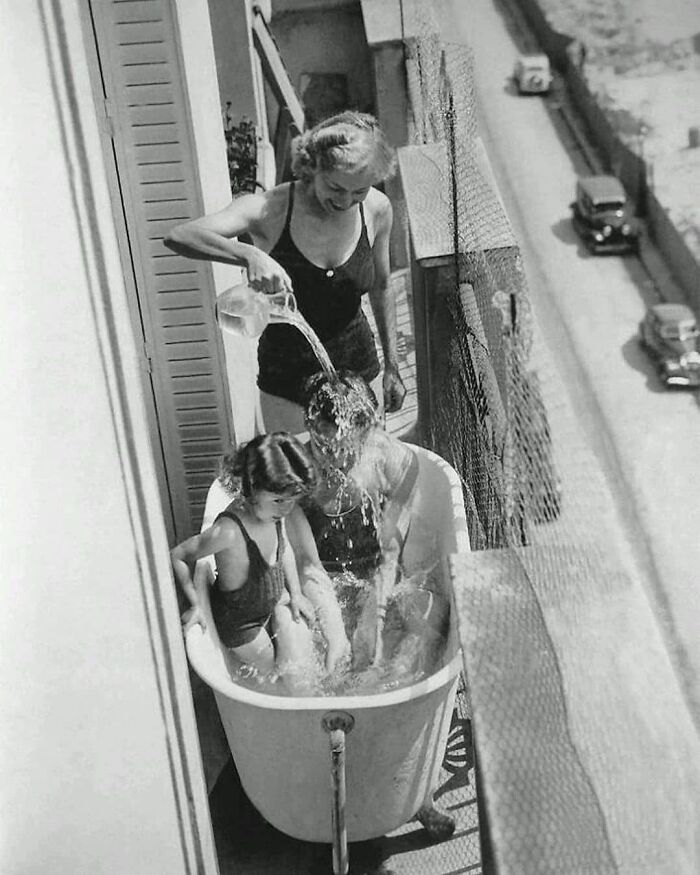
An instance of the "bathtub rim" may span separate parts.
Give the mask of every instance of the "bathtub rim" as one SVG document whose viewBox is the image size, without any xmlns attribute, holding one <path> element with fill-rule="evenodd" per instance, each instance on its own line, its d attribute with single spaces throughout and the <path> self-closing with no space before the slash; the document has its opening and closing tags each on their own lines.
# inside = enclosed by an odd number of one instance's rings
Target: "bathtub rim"
<svg viewBox="0 0 700 875">
<path fill-rule="evenodd" d="M 462 652 L 460 646 L 448 663 L 428 677 L 412 685 L 383 693 L 346 696 L 301 696 L 281 695 L 259 692 L 231 681 L 215 678 L 206 670 L 201 669 L 196 654 L 198 641 L 202 641 L 206 634 L 199 625 L 189 629 L 186 638 L 186 647 L 191 666 L 200 678 L 213 690 L 229 700 L 268 710 L 299 711 L 325 711 L 379 708 L 401 704 L 424 696 L 441 688 L 456 678 L 462 668 Z"/>
</svg>

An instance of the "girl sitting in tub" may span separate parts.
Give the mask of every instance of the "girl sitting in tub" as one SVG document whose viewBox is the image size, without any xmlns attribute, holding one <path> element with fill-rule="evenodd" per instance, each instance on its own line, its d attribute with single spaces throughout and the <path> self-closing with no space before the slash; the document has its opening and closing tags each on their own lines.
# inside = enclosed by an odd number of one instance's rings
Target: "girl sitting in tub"
<svg viewBox="0 0 700 875">
<path fill-rule="evenodd" d="M 447 606 L 441 597 L 425 591 L 417 592 L 394 591 L 400 575 L 400 561 L 411 521 L 411 507 L 415 493 L 419 467 L 416 455 L 409 446 L 387 433 L 379 424 L 377 400 L 367 382 L 356 374 L 340 371 L 336 378 L 321 373 L 307 380 L 306 426 L 309 432 L 309 448 L 321 474 L 320 482 L 313 494 L 302 499 L 302 506 L 312 528 L 322 564 L 330 572 L 348 571 L 371 583 L 364 591 L 364 602 L 353 638 L 353 667 L 358 670 L 383 659 L 383 633 L 388 603 L 401 613 L 401 627 L 410 636 L 418 626 L 423 629 L 423 639 L 433 631 L 442 638 L 447 618 Z M 415 637 L 403 639 L 401 652 L 392 654 L 393 660 L 415 648 Z M 391 625 L 396 630 L 395 616 Z"/>
<path fill-rule="evenodd" d="M 221 482 L 230 493 L 241 492 L 215 520 L 210 528 L 176 546 L 171 552 L 172 572 L 192 606 L 183 616 L 184 632 L 195 624 L 206 624 L 192 577 L 197 560 L 213 554 L 216 564 L 216 579 L 211 591 L 211 609 L 219 638 L 236 663 L 251 666 L 264 677 L 276 670 L 295 692 L 317 673 L 312 634 L 305 620 L 312 624 L 317 616 L 327 641 L 326 668 L 330 671 L 349 648 L 334 590 L 319 560 L 308 523 L 298 505 L 299 498 L 314 489 L 318 477 L 312 460 L 298 440 L 284 431 L 256 437 L 222 461 Z M 305 557 L 299 568 L 295 556 L 297 549 Z M 306 593 L 301 588 L 299 570 L 304 578 Z"/>
</svg>

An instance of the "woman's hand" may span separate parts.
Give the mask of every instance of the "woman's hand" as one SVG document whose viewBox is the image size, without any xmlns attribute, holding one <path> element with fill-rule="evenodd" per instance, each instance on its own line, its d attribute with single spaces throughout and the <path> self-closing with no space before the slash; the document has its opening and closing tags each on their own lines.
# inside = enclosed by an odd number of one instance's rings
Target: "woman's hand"
<svg viewBox="0 0 700 875">
<path fill-rule="evenodd" d="M 292 292 L 292 285 L 290 277 L 281 265 L 269 255 L 256 247 L 251 246 L 247 255 L 247 267 L 248 283 L 254 290 L 269 294 L 275 294 L 281 292 Z"/>
<path fill-rule="evenodd" d="M 386 413 L 392 413 L 401 409 L 406 395 L 406 389 L 399 373 L 398 366 L 392 363 L 388 363 L 384 368 L 383 381 L 384 407 Z"/>
<path fill-rule="evenodd" d="M 203 613 L 199 605 L 195 605 L 182 614 L 183 634 L 186 635 L 190 628 L 196 625 L 200 625 L 203 631 L 206 629 L 206 624 Z"/>
</svg>

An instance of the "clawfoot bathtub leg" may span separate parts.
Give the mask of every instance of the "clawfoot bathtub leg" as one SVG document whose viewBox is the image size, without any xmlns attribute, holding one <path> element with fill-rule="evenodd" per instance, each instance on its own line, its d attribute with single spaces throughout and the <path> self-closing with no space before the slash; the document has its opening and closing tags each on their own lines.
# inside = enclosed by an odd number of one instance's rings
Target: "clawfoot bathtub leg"
<svg viewBox="0 0 700 875">
<path fill-rule="evenodd" d="M 349 713 L 341 711 L 329 711 L 322 718 L 323 729 L 330 735 L 331 771 L 333 794 L 332 823 L 333 831 L 333 869 L 334 875 L 348 875 L 349 865 L 345 819 L 346 790 L 345 781 L 345 736 L 354 727 L 354 718 Z"/>
<path fill-rule="evenodd" d="M 426 830 L 432 841 L 444 841 L 451 837 L 455 829 L 455 822 L 454 818 L 439 811 L 435 806 L 431 798 L 428 798 L 423 804 L 417 813 L 416 818 Z"/>
</svg>

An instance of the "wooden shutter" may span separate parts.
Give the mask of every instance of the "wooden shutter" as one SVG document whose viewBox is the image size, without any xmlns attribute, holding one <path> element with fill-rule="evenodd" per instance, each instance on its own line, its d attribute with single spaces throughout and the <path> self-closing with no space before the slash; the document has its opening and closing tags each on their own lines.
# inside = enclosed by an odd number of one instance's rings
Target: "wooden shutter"
<svg viewBox="0 0 700 875">
<path fill-rule="evenodd" d="M 153 436 L 162 448 L 167 480 L 166 510 L 171 508 L 176 539 L 185 538 L 199 529 L 207 493 L 221 454 L 230 447 L 232 430 L 222 346 L 214 315 L 214 287 L 210 264 L 179 257 L 162 244 L 167 229 L 203 213 L 173 4 L 167 0 L 91 0 L 91 10 L 107 110 L 110 121 L 123 211 L 136 293 L 134 302 L 149 363 L 159 434 Z"/>
</svg>

